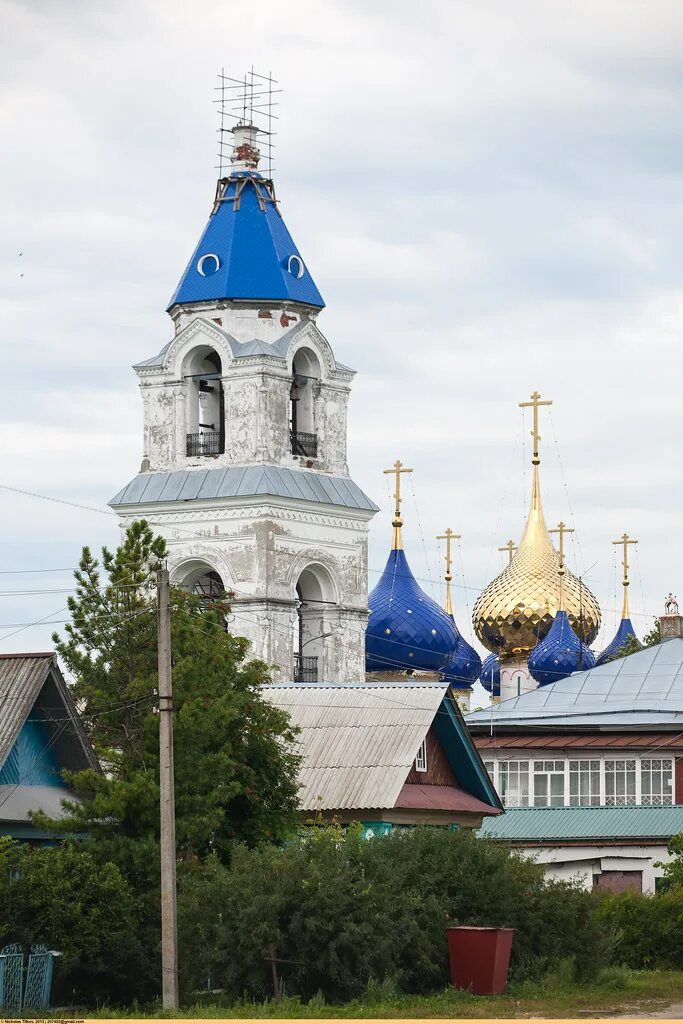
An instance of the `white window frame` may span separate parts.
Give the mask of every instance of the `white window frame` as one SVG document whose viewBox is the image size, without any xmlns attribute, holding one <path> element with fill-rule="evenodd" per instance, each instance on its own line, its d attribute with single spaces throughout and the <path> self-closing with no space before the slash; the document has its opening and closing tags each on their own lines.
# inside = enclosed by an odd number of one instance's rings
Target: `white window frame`
<svg viewBox="0 0 683 1024">
<path fill-rule="evenodd" d="M 605 777 L 604 806 L 637 806 L 640 802 L 640 758 L 634 757 L 616 757 L 605 758 Z M 620 794 L 614 793 L 608 797 L 606 786 L 608 772 L 615 775 L 615 789 L 616 789 L 617 772 L 623 772 L 625 780 L 632 770 L 634 777 L 634 791 L 632 795 L 628 793 Z M 624 766 L 622 770 L 616 767 L 621 761 Z M 613 769 L 608 769 L 608 765 L 615 765 Z M 632 761 L 633 768 L 628 767 Z M 613 802 L 608 803 L 608 799 Z"/>
<path fill-rule="evenodd" d="M 541 807 L 566 806 L 568 777 L 567 759 L 556 757 L 533 759 L 533 785 L 530 778 L 530 789 L 529 800 L 530 806 Z M 562 804 L 553 803 L 551 789 L 551 778 L 562 776 Z M 536 784 L 537 778 L 545 778 L 547 782 L 546 802 L 542 803 L 537 803 Z M 538 800 L 542 799 L 539 794 Z M 558 765 L 563 766 L 558 769 Z"/>
<path fill-rule="evenodd" d="M 504 758 L 496 762 L 496 788 L 505 807 L 529 806 L 532 799 L 533 773 L 533 762 L 526 758 Z M 498 788 L 501 774 L 500 769 L 501 764 L 516 765 L 516 780 L 519 785 L 520 775 L 526 773 L 527 779 L 527 791 L 526 795 L 520 795 L 519 801 L 514 803 L 508 802 L 507 792 L 504 796 Z M 512 773 L 508 772 L 508 790 L 510 789 L 509 782 Z M 521 790 L 521 785 L 517 787 Z"/>
<path fill-rule="evenodd" d="M 418 772 L 425 773 L 428 769 L 427 761 L 426 740 L 423 740 L 419 748 L 415 757 L 415 770 Z"/>
<path fill-rule="evenodd" d="M 650 776 L 650 798 L 646 806 L 668 806 L 673 804 L 675 780 L 674 773 L 674 757 L 670 758 L 639 758 L 638 782 L 640 787 L 639 802 L 644 803 L 643 796 L 643 777 L 647 772 Z M 661 776 L 661 793 L 658 800 L 652 798 L 652 781 L 657 776 Z M 670 774 L 668 788 L 665 782 L 666 773 Z M 659 769 L 654 769 L 652 765 L 658 765 Z M 646 763 L 650 768 L 645 768 Z M 668 764 L 668 768 L 663 767 Z M 668 793 L 664 792 L 668 789 Z"/>
<path fill-rule="evenodd" d="M 584 807 L 593 806 L 669 806 L 675 803 L 675 757 L 662 757 L 630 756 L 630 751 L 618 756 L 621 752 L 603 751 L 597 756 L 589 750 L 563 757 L 553 756 L 554 751 L 547 750 L 549 756 L 534 758 L 515 756 L 506 756 L 491 758 L 483 762 L 505 807 L 524 806 L 561 806 L 557 804 L 535 804 L 535 776 L 544 772 L 539 766 L 546 761 L 564 761 L 564 806 Z M 635 792 L 633 802 L 607 804 L 606 780 L 607 776 L 606 764 L 617 761 L 635 761 Z M 571 803 L 570 762 L 586 763 L 599 762 L 599 803 Z M 501 763 L 527 765 L 529 795 L 518 803 L 509 804 L 501 792 Z M 648 770 L 652 776 L 662 775 L 662 790 L 660 803 L 650 800 L 649 804 L 643 804 L 643 774 Z M 669 788 L 665 784 L 667 774 L 671 780 Z M 659 766 L 645 769 L 644 764 Z M 508 791 L 510 775 L 508 771 Z"/>
<path fill-rule="evenodd" d="M 567 783 L 566 806 L 580 807 L 601 806 L 604 789 L 604 759 L 597 757 L 592 758 L 580 757 L 569 757 L 567 761 Z M 572 764 L 576 764 L 579 778 L 578 791 L 576 795 L 578 802 L 572 804 L 571 782 Z M 584 773 L 588 775 L 588 802 L 581 802 L 581 777 Z M 596 795 L 591 791 L 591 778 L 595 773 L 598 777 L 598 790 Z M 597 797 L 597 803 L 593 802 L 593 797 Z M 587 769 L 582 768 L 581 765 L 588 765 Z M 598 765 L 592 768 L 591 765 Z"/>
</svg>

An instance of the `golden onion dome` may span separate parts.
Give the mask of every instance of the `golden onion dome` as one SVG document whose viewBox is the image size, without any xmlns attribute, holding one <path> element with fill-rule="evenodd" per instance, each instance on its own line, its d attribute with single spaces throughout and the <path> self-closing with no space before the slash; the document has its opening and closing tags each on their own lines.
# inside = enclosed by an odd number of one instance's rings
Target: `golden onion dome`
<svg viewBox="0 0 683 1024">
<path fill-rule="evenodd" d="M 534 467 L 530 510 L 522 539 L 508 566 L 494 579 L 478 598 L 473 609 L 473 624 L 477 637 L 487 649 L 505 658 L 527 655 L 548 632 L 560 605 L 560 556 L 553 545 L 545 523 L 541 502 L 538 467 L 537 462 Z M 574 630 L 589 645 L 594 641 L 600 627 L 601 613 L 595 595 L 574 575 L 566 568 L 562 590 L 562 603 Z"/>
</svg>

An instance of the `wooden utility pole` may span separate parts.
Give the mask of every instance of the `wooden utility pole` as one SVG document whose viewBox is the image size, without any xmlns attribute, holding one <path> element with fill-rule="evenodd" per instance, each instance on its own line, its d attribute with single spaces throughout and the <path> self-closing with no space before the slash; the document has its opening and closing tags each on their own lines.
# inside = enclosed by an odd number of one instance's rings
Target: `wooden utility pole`
<svg viewBox="0 0 683 1024">
<path fill-rule="evenodd" d="M 160 834 L 162 965 L 162 1000 L 164 1009 L 177 1009 L 179 1004 L 178 981 L 177 924 L 176 864 L 173 735 L 173 719 L 169 575 L 166 568 L 157 571 L 158 659 L 159 732 L 160 748 Z"/>
</svg>

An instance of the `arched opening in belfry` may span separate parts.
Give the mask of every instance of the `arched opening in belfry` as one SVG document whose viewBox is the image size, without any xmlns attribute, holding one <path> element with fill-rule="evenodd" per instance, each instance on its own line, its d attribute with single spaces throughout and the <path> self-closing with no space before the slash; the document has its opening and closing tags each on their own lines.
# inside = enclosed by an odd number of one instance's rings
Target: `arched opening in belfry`
<svg viewBox="0 0 683 1024">
<path fill-rule="evenodd" d="M 335 613 L 336 605 L 335 588 L 329 573 L 323 565 L 315 564 L 307 567 L 301 572 L 296 583 L 297 615 L 294 632 L 294 682 L 315 682 L 321 680 L 323 675 L 326 645 L 333 641 L 337 626 Z"/>
<path fill-rule="evenodd" d="M 191 593 L 195 594 L 207 608 L 225 599 L 227 591 L 226 586 L 220 574 L 208 564 L 200 561 L 194 561 L 181 567 L 174 578 L 174 584 Z"/>
<path fill-rule="evenodd" d="M 292 448 L 293 454 L 311 458 L 317 458 L 317 438 L 315 418 L 315 402 L 317 386 L 321 377 L 321 367 L 317 356 L 311 349 L 301 348 L 295 353 L 293 364 L 292 386 L 290 396 L 290 424 Z"/>
<path fill-rule="evenodd" d="M 205 345 L 196 349 L 186 358 L 183 370 L 183 380 L 186 391 L 186 456 L 208 456 L 222 454 L 225 449 L 225 417 L 221 359 L 215 351 Z"/>
</svg>

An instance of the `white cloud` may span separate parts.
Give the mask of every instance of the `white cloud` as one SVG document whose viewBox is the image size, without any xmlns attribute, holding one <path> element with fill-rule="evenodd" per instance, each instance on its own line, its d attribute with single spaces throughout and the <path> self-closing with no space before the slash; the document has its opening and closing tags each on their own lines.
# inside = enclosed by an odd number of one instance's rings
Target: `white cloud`
<svg viewBox="0 0 683 1024">
<path fill-rule="evenodd" d="M 131 364 L 158 351 L 170 335 L 164 309 L 211 208 L 215 139 L 211 98 L 217 69 L 271 68 L 281 84 L 275 179 L 284 215 L 328 304 L 319 322 L 341 360 L 359 370 L 351 402 L 350 451 L 353 475 L 384 507 L 373 528 L 370 561 L 375 572 L 384 564 L 390 529 L 381 470 L 398 456 L 414 465 L 419 512 L 406 508 L 410 559 L 419 577 L 437 574 L 434 536 L 449 523 L 462 534 L 468 586 L 484 585 L 501 566 L 497 545 L 520 534 L 524 513 L 521 400 L 536 387 L 554 399 L 553 420 L 544 424 L 543 486 L 548 520 L 575 514 L 585 566 L 598 559 L 596 588 L 605 608 L 614 606 L 612 540 L 625 529 L 639 537 L 644 597 L 633 613 L 639 624 L 659 610 L 663 594 L 680 586 L 680 341 L 683 324 L 680 188 L 683 145 L 673 126 L 682 121 L 680 49 L 683 9 L 678 0 L 566 0 L 378 2 L 293 0 L 238 7 L 201 0 L 125 0 L 113 5 L 57 0 L 0 0 L 0 122 L 4 153 L 0 218 L 0 408 L 1 482 L 102 505 L 138 468 L 141 448 L 140 405 Z M 0 561 L 11 568 L 74 564 L 81 541 L 116 543 L 115 519 L 5 494 Z M 34 647 L 49 643 L 46 630 L 28 630 L 6 644 Z M 16 611 L 35 618 L 51 609 L 35 594 Z M 458 591 L 458 620 L 465 626 L 474 591 Z"/>
</svg>

